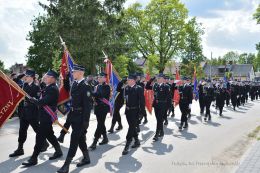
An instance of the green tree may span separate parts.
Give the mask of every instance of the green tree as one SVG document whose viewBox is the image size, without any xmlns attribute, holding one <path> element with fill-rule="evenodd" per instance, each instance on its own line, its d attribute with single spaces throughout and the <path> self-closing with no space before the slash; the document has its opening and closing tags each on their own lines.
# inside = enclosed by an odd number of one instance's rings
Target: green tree
<svg viewBox="0 0 260 173">
<path fill-rule="evenodd" d="M 239 54 L 237 52 L 231 51 L 229 52 L 228 52 L 223 56 L 223 60 L 227 63 L 230 64 L 228 63 L 236 64 L 238 62 L 239 58 Z"/>
<path fill-rule="evenodd" d="M 189 61 L 193 61 L 198 63 L 201 62 L 206 59 L 203 55 L 202 50 L 202 39 L 201 37 L 204 33 L 203 28 L 202 30 L 201 24 L 197 23 L 196 18 L 194 17 L 188 21 L 186 28 L 186 33 L 184 49 L 181 51 L 180 55 L 182 58 L 182 62 L 185 64 L 189 62 Z"/>
<path fill-rule="evenodd" d="M 7 72 L 6 68 L 5 70 L 4 62 L 0 60 L 0 70 L 3 72 Z"/>
<path fill-rule="evenodd" d="M 127 57 L 123 55 L 121 55 L 114 59 L 113 64 L 113 65 L 117 71 L 119 75 L 121 78 L 128 75 L 128 66 L 130 59 Z"/>
<path fill-rule="evenodd" d="M 244 53 L 239 55 L 238 63 L 241 64 L 253 64 L 253 62 L 255 58 L 255 54 L 249 53 Z"/>
<path fill-rule="evenodd" d="M 128 41 L 130 45 L 134 45 L 132 51 L 136 52 L 141 54 L 143 58 L 147 59 L 149 55 L 155 55 L 159 57 L 159 62 L 156 67 L 159 71 L 163 73 L 166 63 L 174 57 L 180 50 L 184 48 L 186 32 L 186 28 L 187 24 L 186 21 L 188 17 L 188 11 L 185 7 L 185 5 L 178 0 L 152 0 L 146 7 L 142 7 L 139 3 L 134 4 L 125 11 L 125 16 L 124 20 L 129 29 L 128 37 Z"/>
<path fill-rule="evenodd" d="M 197 79 L 201 79 L 201 78 L 205 77 L 205 74 L 202 67 L 196 62 L 194 61 L 188 61 L 190 62 L 183 64 L 185 63 L 182 63 L 181 68 L 181 75 L 184 76 L 191 77 L 193 79 L 195 69 L 196 67 L 196 75 Z"/>
<path fill-rule="evenodd" d="M 33 29 L 29 34 L 28 39 L 34 44 L 29 48 L 28 57 L 28 65 L 35 68 L 37 70 L 43 71 L 49 68 L 53 68 L 53 61 L 52 57 L 56 56 L 56 52 L 60 50 L 60 57 L 61 59 L 63 49 L 60 43 L 59 35 L 61 35 L 68 47 L 72 56 L 76 63 L 84 65 L 89 73 L 96 74 L 96 65 L 103 66 L 104 67 L 102 49 L 108 54 L 111 59 L 124 54 L 127 50 L 128 45 L 124 43 L 126 29 L 124 29 L 125 25 L 122 25 L 122 17 L 121 13 L 124 1 L 125 0 L 106 0 L 102 1 L 94 0 L 49 0 L 48 4 L 40 4 L 47 13 L 45 16 L 39 16 L 32 21 Z M 42 67 L 37 67 L 40 63 Z"/>
</svg>

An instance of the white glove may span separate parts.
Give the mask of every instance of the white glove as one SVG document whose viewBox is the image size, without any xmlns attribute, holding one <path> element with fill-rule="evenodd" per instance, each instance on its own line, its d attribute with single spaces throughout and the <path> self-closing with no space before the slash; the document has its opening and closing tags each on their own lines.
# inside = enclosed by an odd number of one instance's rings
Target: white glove
<svg viewBox="0 0 260 173">
<path fill-rule="evenodd" d="M 191 109 L 191 105 L 193 104 L 189 104 L 189 109 Z"/>
</svg>

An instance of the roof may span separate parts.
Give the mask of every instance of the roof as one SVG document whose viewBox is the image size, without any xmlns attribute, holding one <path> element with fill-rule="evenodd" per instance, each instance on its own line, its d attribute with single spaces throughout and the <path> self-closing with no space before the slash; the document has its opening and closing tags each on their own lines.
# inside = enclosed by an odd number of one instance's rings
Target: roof
<svg viewBox="0 0 260 173">
<path fill-rule="evenodd" d="M 236 64 L 234 65 L 229 65 L 225 66 L 221 65 L 220 66 L 216 66 L 212 65 L 214 66 L 206 65 L 204 66 L 204 70 L 205 74 L 209 75 L 210 73 L 210 68 L 211 70 L 211 75 L 214 76 L 221 76 L 224 74 L 219 72 L 219 69 L 223 69 L 225 68 L 229 69 L 229 71 L 233 73 L 233 76 L 248 76 L 248 75 L 253 69 L 253 65 L 251 64 Z"/>
</svg>

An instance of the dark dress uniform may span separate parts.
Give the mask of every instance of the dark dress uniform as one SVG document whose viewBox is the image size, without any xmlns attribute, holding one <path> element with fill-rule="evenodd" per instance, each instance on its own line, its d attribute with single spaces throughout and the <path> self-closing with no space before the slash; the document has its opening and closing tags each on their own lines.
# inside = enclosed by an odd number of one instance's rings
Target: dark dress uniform
<svg viewBox="0 0 260 173">
<path fill-rule="evenodd" d="M 138 123 L 139 119 L 139 112 L 144 110 L 145 105 L 144 104 L 144 96 L 143 89 L 139 86 L 135 84 L 134 86 L 126 86 L 124 92 L 124 96 L 126 105 L 125 112 L 126 118 L 129 126 L 126 138 L 126 145 L 124 149 L 122 154 L 124 155 L 128 153 L 129 147 L 131 143 L 133 138 L 134 138 L 135 142 L 132 148 L 136 148 L 140 146 L 140 142 L 138 138 L 138 133 L 136 127 Z"/>
<path fill-rule="evenodd" d="M 164 84 L 166 83 L 160 83 L 162 84 L 155 83 L 152 87 L 151 83 L 154 79 L 153 77 L 151 80 L 147 82 L 146 87 L 146 89 L 155 91 L 154 92 L 154 98 L 153 105 L 157 122 L 156 131 L 155 135 L 153 139 L 156 141 L 158 140 L 158 137 L 163 137 L 164 135 L 163 125 L 163 121 L 165 117 L 166 114 L 167 116 L 167 111 L 171 103 L 171 98 L 170 89 L 169 85 Z M 161 77 L 163 76 L 158 76 Z"/>
<path fill-rule="evenodd" d="M 200 114 L 203 114 L 204 113 L 205 105 L 205 95 L 206 91 L 204 90 L 204 86 L 201 84 L 198 85 L 199 91 L 198 89 L 199 95 L 199 100 L 200 110 Z"/>
<path fill-rule="evenodd" d="M 72 132 L 70 141 L 70 145 L 66 160 L 64 164 L 60 170 L 57 171 L 60 173 L 65 173 L 69 171 L 69 166 L 72 160 L 75 155 L 78 148 L 79 147 L 82 152 L 84 157 L 83 158 L 81 162 L 77 164 L 77 167 L 79 167 L 90 163 L 90 160 L 87 147 L 86 141 L 86 137 L 87 129 L 89 125 L 90 114 L 91 110 L 91 87 L 85 83 L 84 79 L 80 81 L 74 81 L 74 82 L 71 89 L 71 108 L 67 121 L 71 123 L 72 128 Z"/>
<path fill-rule="evenodd" d="M 143 124 L 146 124 L 148 122 L 147 118 L 147 114 L 145 110 L 141 110 L 143 111 L 140 111 L 139 119 L 139 123 L 140 125 L 143 118 L 144 118 L 144 120 Z M 145 86 L 144 82 L 141 82 L 140 80 L 135 83 L 143 89 L 143 94 L 144 92 Z M 138 129 L 139 131 L 141 130 L 139 129 Z M 145 103 L 145 100 L 144 101 Z"/>
<path fill-rule="evenodd" d="M 30 102 L 29 102 L 27 98 L 25 98 L 25 102 L 24 100 L 22 107 L 20 109 L 21 112 L 20 117 L 20 124 L 18 141 L 19 145 L 18 144 L 18 149 L 8 156 L 12 157 L 19 156 L 24 154 L 23 147 L 23 145 L 27 138 L 27 132 L 29 125 L 32 127 L 36 134 L 38 131 L 39 124 L 38 107 Z M 40 88 L 32 82 L 31 84 L 25 83 L 23 87 L 23 90 L 30 96 L 36 98 L 38 98 L 40 90 Z"/>
<path fill-rule="evenodd" d="M 31 157 L 28 161 L 29 162 L 24 162 L 23 165 L 27 166 L 31 166 L 37 164 L 37 158 L 40 153 L 46 139 L 46 137 L 51 144 L 52 144 L 55 149 L 55 154 L 48 159 L 53 160 L 62 156 L 63 155 L 60 146 L 54 133 L 52 125 L 53 123 L 50 115 L 45 111 L 43 107 L 47 106 L 54 112 L 55 112 L 57 108 L 57 104 L 59 95 L 59 91 L 57 85 L 54 83 L 49 85 L 43 90 L 41 98 L 37 101 L 38 100 L 29 100 L 32 102 L 38 105 L 39 107 L 39 118 L 40 122 L 38 134 L 37 132 L 36 137 L 36 143 L 34 149 L 34 151 Z M 51 70 L 49 71 L 48 71 L 47 75 L 52 76 L 56 78 L 58 77 L 57 73 Z"/>
<path fill-rule="evenodd" d="M 118 126 L 116 130 L 121 130 L 123 127 L 121 121 L 120 109 L 123 107 L 124 103 L 124 99 L 123 92 L 124 84 L 126 81 L 126 79 L 121 79 L 123 80 L 119 82 L 117 86 L 116 90 L 118 93 L 118 94 L 115 100 L 113 114 L 111 127 L 108 131 L 108 132 L 113 133 L 114 131 L 114 127 L 117 121 L 118 125 Z"/>
<path fill-rule="evenodd" d="M 225 90 L 223 88 L 219 87 L 217 87 L 215 91 L 216 95 L 216 106 L 218 107 L 219 111 L 219 115 L 222 116 L 223 109 L 225 102 Z"/>
<path fill-rule="evenodd" d="M 102 142 L 98 143 L 101 145 L 107 144 L 108 142 L 107 134 L 105 124 L 105 122 L 107 114 L 110 110 L 110 109 L 109 105 L 108 105 L 102 101 L 102 99 L 106 99 L 108 102 L 110 98 L 110 86 L 105 83 L 103 83 L 98 85 L 97 85 L 95 90 L 97 90 L 91 94 L 93 95 L 93 96 L 95 100 L 94 112 L 96 116 L 97 122 L 97 127 L 94 136 L 94 140 L 91 146 L 90 147 L 92 150 L 96 149 L 96 145 L 102 134 L 103 138 Z"/>
<path fill-rule="evenodd" d="M 180 99 L 179 103 L 179 107 L 182 114 L 181 117 L 181 123 L 179 127 L 180 130 L 182 130 L 182 128 L 187 128 L 188 126 L 188 117 L 187 117 L 189 113 L 189 105 L 193 97 L 193 94 L 191 86 L 187 84 L 183 85 L 185 86 L 179 86 L 178 90 L 179 90 Z"/>
<path fill-rule="evenodd" d="M 231 98 L 231 102 L 234 110 L 235 110 L 235 108 L 237 105 L 237 89 L 235 85 L 231 84 L 230 90 L 231 90 L 230 94 Z"/>
<path fill-rule="evenodd" d="M 171 117 L 174 117 L 175 116 L 174 109 L 174 101 L 173 103 L 174 94 L 176 87 L 176 83 L 172 83 L 170 86 L 171 96 L 171 103 L 170 107 L 168 111 L 168 115 L 166 116 L 170 116 L 171 113 Z"/>
<path fill-rule="evenodd" d="M 211 116 L 210 109 L 211 104 L 214 98 L 214 88 L 209 86 L 208 86 L 204 88 L 205 90 L 205 102 L 206 112 L 204 120 L 206 121 L 208 117 L 209 122 L 211 120 Z"/>
</svg>

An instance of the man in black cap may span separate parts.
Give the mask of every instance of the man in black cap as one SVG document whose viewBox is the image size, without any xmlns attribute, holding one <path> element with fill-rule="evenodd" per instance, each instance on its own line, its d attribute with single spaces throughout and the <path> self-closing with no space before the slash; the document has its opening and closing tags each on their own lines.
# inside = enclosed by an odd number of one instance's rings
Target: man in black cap
<svg viewBox="0 0 260 173">
<path fill-rule="evenodd" d="M 147 114 L 145 110 L 144 110 L 140 112 L 139 117 L 139 122 L 137 128 L 138 132 L 140 132 L 139 123 L 140 125 L 143 118 L 144 118 L 143 124 L 145 124 L 149 121 L 147 119 Z M 144 79 L 144 75 L 141 73 L 136 73 L 137 78 L 136 83 L 138 85 L 142 87 L 144 93 L 145 86 Z"/>
<path fill-rule="evenodd" d="M 140 142 L 138 138 L 138 133 L 136 127 L 138 123 L 139 119 L 139 112 L 144 110 L 145 109 L 144 100 L 144 95 L 143 90 L 140 86 L 136 85 L 136 75 L 132 74 L 131 73 L 128 77 L 127 81 L 127 85 L 124 90 L 124 95 L 126 102 L 126 106 L 125 113 L 127 121 L 129 126 L 128 131 L 126 138 L 126 144 L 124 149 L 122 153 L 122 155 L 126 155 L 129 151 L 129 147 L 131 143 L 133 138 L 134 138 L 135 141 L 133 146 L 132 144 L 132 148 L 137 148 L 140 146 Z"/>
<path fill-rule="evenodd" d="M 183 77 L 182 80 L 184 83 L 184 85 L 183 86 L 179 86 L 178 90 L 179 90 L 180 97 L 179 106 L 180 109 L 182 114 L 181 117 L 181 123 L 179 127 L 179 130 L 182 130 L 184 128 L 188 128 L 188 117 L 190 100 L 192 100 L 193 96 L 192 88 L 190 87 L 188 83 L 188 79 L 187 77 Z"/>
<path fill-rule="evenodd" d="M 53 160 L 58 158 L 62 156 L 63 154 L 61 150 L 60 146 L 54 133 L 52 125 L 53 123 L 51 117 L 48 113 L 43 107 L 47 106 L 54 112 L 55 112 L 57 108 L 57 104 L 59 95 L 59 91 L 56 82 L 58 75 L 55 71 L 51 70 L 49 70 L 46 74 L 45 83 L 46 81 L 46 87 L 42 93 L 42 94 L 39 100 L 38 100 L 34 98 L 30 98 L 30 102 L 31 102 L 39 106 L 39 117 L 40 121 L 39 130 L 37 134 L 36 135 L 36 143 L 34 149 L 34 151 L 32 155 L 28 161 L 23 163 L 23 165 L 27 166 L 27 167 L 35 165 L 38 163 L 38 157 L 46 139 L 46 137 L 51 144 L 52 144 L 55 149 L 55 153 L 49 159 L 49 160 Z"/>
<path fill-rule="evenodd" d="M 111 127 L 108 131 L 109 133 L 113 133 L 114 131 L 114 127 L 117 121 L 118 124 L 118 127 L 115 129 L 118 131 L 122 129 L 123 129 L 123 128 L 121 121 L 120 110 L 123 106 L 124 104 L 124 94 L 123 92 L 126 85 L 127 77 L 124 77 L 118 84 L 116 90 L 118 93 L 118 94 L 115 100 L 113 113 Z"/>
<path fill-rule="evenodd" d="M 29 102 L 28 98 L 25 98 L 25 101 L 21 103 L 22 108 L 21 109 L 22 112 L 20 118 L 20 124 L 18 142 L 18 149 L 13 152 L 15 153 L 10 154 L 9 157 L 14 157 L 19 156 L 24 154 L 23 145 L 27 138 L 27 132 L 29 125 L 32 127 L 36 134 L 38 132 L 39 122 L 38 110 L 37 106 Z M 39 96 L 40 88 L 34 83 L 35 71 L 31 70 L 26 70 L 25 77 L 25 82 L 23 86 L 23 90 L 30 96 L 35 98 L 39 98 Z M 48 143 L 46 142 L 42 149 L 42 151 L 46 151 L 48 146 Z"/>
<path fill-rule="evenodd" d="M 103 145 L 108 143 L 108 139 L 106 130 L 105 123 L 106 117 L 108 112 L 110 112 L 110 107 L 109 103 L 110 95 L 110 87 L 107 83 L 106 85 L 106 80 L 107 74 L 103 72 L 99 74 L 98 79 L 99 84 L 96 86 L 94 91 L 92 94 L 95 100 L 94 107 L 94 112 L 96 116 L 97 122 L 97 127 L 94 136 L 94 140 L 91 146 L 89 147 L 93 150 L 97 149 L 96 148 L 96 145 L 101 135 L 103 136 L 103 140 L 99 143 L 99 145 Z"/>
<path fill-rule="evenodd" d="M 71 109 L 68 116 L 67 121 L 71 123 L 72 128 L 72 132 L 70 141 L 70 145 L 66 160 L 64 164 L 57 172 L 60 173 L 68 173 L 69 171 L 69 166 L 72 160 L 76 153 L 78 147 L 79 147 L 83 154 L 83 158 L 80 163 L 77 164 L 77 168 L 90 163 L 90 160 L 86 142 L 86 134 L 89 123 L 91 108 L 91 92 L 92 94 L 91 87 L 87 84 L 85 83 L 84 74 L 85 69 L 83 66 L 74 64 L 73 69 L 73 74 L 74 82 L 71 89 Z"/>
<path fill-rule="evenodd" d="M 155 77 L 151 78 L 147 83 L 146 85 L 146 89 L 155 91 L 154 92 L 154 98 L 153 105 L 157 122 L 156 131 L 155 135 L 153 139 L 154 141 L 158 141 L 158 138 L 164 136 L 163 123 L 164 118 L 171 103 L 171 99 L 170 88 L 169 86 L 165 84 L 165 75 L 160 73 L 157 77 L 157 83 L 153 85 L 152 84 L 152 83 L 155 79 Z"/>
<path fill-rule="evenodd" d="M 209 81 L 208 79 L 207 84 L 204 89 L 205 89 L 205 101 L 206 113 L 204 118 L 205 122 L 206 120 L 211 121 L 211 117 L 210 108 L 212 102 L 214 98 L 214 91 L 213 84 L 210 79 Z"/>
</svg>

